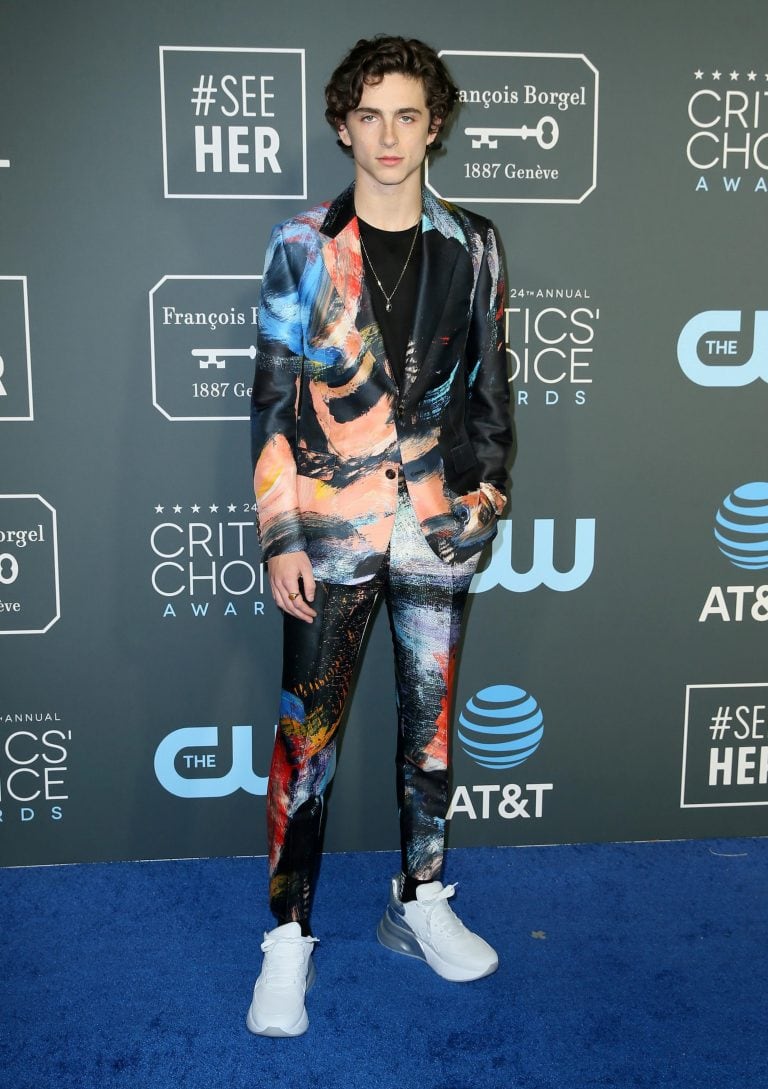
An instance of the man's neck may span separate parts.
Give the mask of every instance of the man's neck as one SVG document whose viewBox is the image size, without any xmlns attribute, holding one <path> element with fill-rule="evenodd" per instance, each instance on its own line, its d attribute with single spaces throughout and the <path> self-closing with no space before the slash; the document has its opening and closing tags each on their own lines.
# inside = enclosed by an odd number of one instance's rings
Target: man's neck
<svg viewBox="0 0 768 1089">
<path fill-rule="evenodd" d="M 398 186 L 381 186 L 373 183 L 365 176 L 356 178 L 355 193 L 355 210 L 357 215 L 367 223 L 382 230 L 399 231 L 415 226 L 420 217 L 422 207 L 421 180 L 419 175 L 413 175 L 405 184 Z"/>
</svg>

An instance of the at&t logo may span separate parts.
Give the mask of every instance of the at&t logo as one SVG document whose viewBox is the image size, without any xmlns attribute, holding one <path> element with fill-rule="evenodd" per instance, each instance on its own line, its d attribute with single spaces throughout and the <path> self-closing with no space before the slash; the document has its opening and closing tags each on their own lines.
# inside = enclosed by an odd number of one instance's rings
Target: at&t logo
<svg viewBox="0 0 768 1089">
<path fill-rule="evenodd" d="M 257 775 L 253 769 L 253 728 L 249 725 L 236 725 L 231 728 L 231 742 L 232 756 L 230 769 L 222 773 L 218 770 L 218 753 L 205 750 L 219 749 L 219 729 L 215 726 L 186 727 L 173 731 L 161 741 L 155 753 L 154 768 L 158 781 L 169 793 L 182 798 L 205 798 L 224 797 L 240 789 L 254 795 L 266 795 L 268 776 Z"/>
<path fill-rule="evenodd" d="M 514 685 L 495 685 L 481 690 L 468 701 L 459 716 L 458 739 L 465 753 L 481 767 L 499 771 L 516 767 L 535 753 L 543 737 L 543 715 L 535 697 Z M 447 815 L 447 820 L 464 813 L 469 820 L 488 819 L 493 815 L 506 819 L 543 817 L 544 793 L 553 790 L 553 783 L 489 783 L 456 786 Z"/>
<path fill-rule="evenodd" d="M 745 360 L 740 338 L 749 336 L 747 330 L 742 331 L 742 312 L 738 310 L 712 311 L 698 313 L 688 321 L 679 336 L 677 347 L 678 360 L 683 373 L 693 382 L 704 387 L 738 387 L 750 384 L 758 379 L 768 382 L 768 311 L 754 311 L 751 355 Z"/>
<path fill-rule="evenodd" d="M 714 535 L 719 549 L 732 565 L 744 571 L 768 570 L 768 482 L 756 481 L 739 486 L 724 499 L 716 513 Z M 733 584 L 725 587 L 712 585 L 699 618 L 700 623 L 717 616 L 724 621 L 741 621 L 748 617 L 759 622 L 768 620 L 768 584 Z"/>
<path fill-rule="evenodd" d="M 533 552 L 531 565 L 527 571 L 518 571 L 512 566 L 513 532 L 511 519 L 500 521 L 498 534 L 493 543 L 491 557 L 487 567 L 476 575 L 471 586 L 472 592 L 479 593 L 499 586 L 510 591 L 522 593 L 544 586 L 556 591 L 563 592 L 574 590 L 583 585 L 590 577 L 594 567 L 595 533 L 595 518 L 576 518 L 573 567 L 566 571 L 557 570 L 554 561 L 554 541 L 555 523 L 553 519 L 535 519 L 533 530 Z"/>
</svg>

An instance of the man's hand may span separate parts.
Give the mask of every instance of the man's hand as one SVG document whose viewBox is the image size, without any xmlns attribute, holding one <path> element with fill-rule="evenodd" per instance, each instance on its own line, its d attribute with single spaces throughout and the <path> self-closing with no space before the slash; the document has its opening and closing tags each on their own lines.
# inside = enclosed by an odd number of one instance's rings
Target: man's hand
<svg viewBox="0 0 768 1089">
<path fill-rule="evenodd" d="M 317 613 L 309 606 L 315 596 L 315 582 L 310 561 L 305 551 L 298 551 L 275 556 L 268 560 L 268 567 L 271 590 L 276 604 L 285 612 L 308 623 L 312 622 Z"/>
</svg>

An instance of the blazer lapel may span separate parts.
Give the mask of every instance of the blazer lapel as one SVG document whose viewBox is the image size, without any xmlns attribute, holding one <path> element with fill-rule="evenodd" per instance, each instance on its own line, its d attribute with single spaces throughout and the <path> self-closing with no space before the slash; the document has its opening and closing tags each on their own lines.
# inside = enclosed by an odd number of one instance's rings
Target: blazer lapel
<svg viewBox="0 0 768 1089">
<path fill-rule="evenodd" d="M 333 340 L 341 336 L 349 356 L 358 360 L 367 349 L 382 369 L 378 372 L 393 393 L 397 393 L 397 386 L 387 359 L 380 330 L 376 322 L 365 278 L 359 232 L 354 206 L 354 185 L 350 185 L 330 206 L 320 232 L 328 237 L 322 248 L 323 261 L 333 288 L 343 304 L 343 329 L 339 329 L 337 322 Z M 350 353 L 353 342 L 356 350 Z"/>
<path fill-rule="evenodd" d="M 444 314 L 452 302 L 454 280 L 461 263 L 458 258 L 465 255 L 466 240 L 463 231 L 444 206 L 440 204 L 425 189 L 422 225 L 422 261 L 412 340 L 414 345 L 414 351 L 407 361 L 401 399 L 401 404 L 418 399 L 424 388 L 429 384 L 430 372 L 442 348 L 439 332 Z"/>
</svg>

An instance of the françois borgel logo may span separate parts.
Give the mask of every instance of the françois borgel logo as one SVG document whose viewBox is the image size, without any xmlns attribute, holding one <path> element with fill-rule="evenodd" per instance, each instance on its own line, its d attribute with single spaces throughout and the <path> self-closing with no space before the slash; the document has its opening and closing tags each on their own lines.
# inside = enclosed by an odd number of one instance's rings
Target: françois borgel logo
<svg viewBox="0 0 768 1089">
<path fill-rule="evenodd" d="M 516 685 L 498 684 L 479 690 L 466 704 L 459 716 L 457 736 L 462 749 L 479 766 L 497 773 L 503 773 L 522 764 L 538 750 L 544 732 L 543 715 L 536 698 Z M 506 819 L 543 817 L 544 794 L 553 789 L 553 783 L 502 783 L 498 782 L 455 786 L 446 819 L 454 819 L 459 813 L 471 820 L 486 819 L 497 816 Z"/>
<path fill-rule="evenodd" d="M 193 198 L 306 199 L 306 146 L 304 49 L 224 48 L 165 46 L 160 48 L 164 183 L 166 198 Z"/>
<path fill-rule="evenodd" d="M 427 163 L 426 185 L 438 196 L 463 203 L 483 202 L 580 203 L 596 188 L 598 108 L 598 71 L 584 55 L 553 53 L 471 52 L 442 51 L 460 91 L 460 108 L 444 152 Z"/>
<path fill-rule="evenodd" d="M 33 821 L 57 822 L 62 820 L 69 795 L 68 789 L 69 751 L 72 740 L 72 730 L 66 727 L 58 713 L 50 711 L 12 711 L 0 708 L 0 817 L 3 828 L 15 824 L 28 824 Z"/>
<path fill-rule="evenodd" d="M 0 635 L 41 634 L 47 632 L 60 617 L 57 522 L 55 509 L 39 495 L 0 495 Z"/>
<path fill-rule="evenodd" d="M 716 513 L 714 523 L 714 536 L 718 549 L 729 563 L 743 573 L 736 584 L 711 586 L 699 617 L 700 623 L 712 619 L 740 622 L 749 620 L 761 622 L 768 620 L 768 584 L 755 584 L 759 573 L 768 571 L 768 481 L 754 481 L 737 487 L 723 499 Z M 754 576 L 747 582 L 750 572 Z"/>
<path fill-rule="evenodd" d="M 768 72 L 765 68 L 748 64 L 735 66 L 731 63 L 723 67 L 697 68 L 692 74 L 692 85 L 687 104 L 687 134 L 685 148 L 686 159 L 693 172 L 695 192 L 717 191 L 732 195 L 738 193 L 768 193 L 768 93 L 765 89 Z"/>
<path fill-rule="evenodd" d="M 255 346 L 260 276 L 164 276 L 149 292 L 150 314 L 150 338 L 153 404 L 162 415 L 171 421 L 244 420 L 249 419 L 251 386 L 254 372 Z"/>
<path fill-rule="evenodd" d="M 0 276 L 0 422 L 33 419 L 33 410 L 27 284 L 27 276 Z"/>
<path fill-rule="evenodd" d="M 680 808 L 768 805 L 768 683 L 748 683 L 744 684 L 693 684 L 687 686 L 685 712 L 681 796 Z"/>
<path fill-rule="evenodd" d="M 696 314 L 687 321 L 678 338 L 677 350 L 678 362 L 683 372 L 692 382 L 705 387 L 742 387 L 760 379 L 768 382 L 768 311 L 712 310 Z"/>
<path fill-rule="evenodd" d="M 265 565 L 258 561 L 258 546 L 253 502 L 176 504 L 155 504 L 153 520 L 148 536 L 151 567 L 149 578 L 151 588 L 160 605 L 160 616 L 165 619 L 185 618 L 197 621 L 218 617 L 261 617 L 265 615 Z"/>
</svg>

